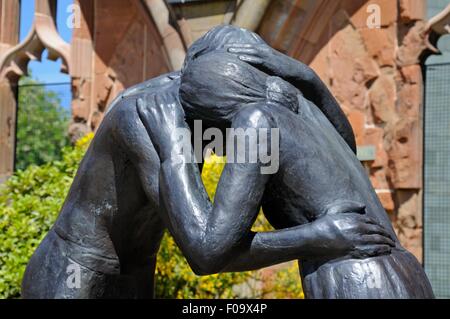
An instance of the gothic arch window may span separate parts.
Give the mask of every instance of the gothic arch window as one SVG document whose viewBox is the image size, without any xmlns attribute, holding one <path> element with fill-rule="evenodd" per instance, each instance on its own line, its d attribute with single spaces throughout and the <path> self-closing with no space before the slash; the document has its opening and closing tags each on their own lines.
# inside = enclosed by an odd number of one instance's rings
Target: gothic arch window
<svg viewBox="0 0 450 319">
<path fill-rule="evenodd" d="M 7 78 L 12 82 L 16 81 L 21 76 L 27 74 L 27 65 L 30 60 L 35 60 L 40 58 L 44 49 L 48 49 L 48 58 L 53 61 L 61 58 L 63 62 L 62 67 L 62 71 L 68 73 L 70 60 L 70 45 L 63 40 L 58 33 L 55 22 L 56 10 L 56 0 L 35 0 L 35 6 L 34 21 L 30 31 L 23 41 L 6 52 L 0 58 L 0 74 L 1 78 Z"/>
<path fill-rule="evenodd" d="M 27 74 L 28 63 L 33 60 L 39 60 L 44 50 L 47 50 L 49 59 L 54 61 L 61 57 L 62 63 L 62 71 L 68 74 L 70 67 L 70 45 L 63 40 L 58 33 L 55 22 L 56 12 L 56 0 L 35 0 L 34 16 L 34 20 L 28 35 L 19 43 L 15 45 L 9 45 L 7 49 L 0 50 L 0 111 L 1 115 L 0 120 L 0 182 L 12 174 L 14 167 L 15 154 L 17 105 L 17 85 L 20 77 Z M 0 6 L 2 13 L 2 25 L 12 22 L 16 26 L 14 30 L 9 30 L 18 34 L 19 9 L 20 5 L 11 1 L 0 0 Z"/>
</svg>

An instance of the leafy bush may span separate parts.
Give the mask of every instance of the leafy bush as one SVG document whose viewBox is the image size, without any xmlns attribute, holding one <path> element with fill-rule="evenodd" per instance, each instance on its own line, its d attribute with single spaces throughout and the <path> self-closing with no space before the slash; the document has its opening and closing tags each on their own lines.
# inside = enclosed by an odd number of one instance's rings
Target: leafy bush
<svg viewBox="0 0 450 319">
<path fill-rule="evenodd" d="M 61 160 L 39 166 L 31 165 L 23 171 L 19 171 L 0 188 L 0 298 L 20 298 L 20 284 L 28 260 L 55 220 L 62 205 L 77 169 L 77 168 L 93 135 L 89 135 L 78 141 L 74 148 L 69 147 L 63 148 Z M 156 275 L 156 296 L 160 298 L 222 298 L 251 297 L 302 298 L 302 293 L 296 264 L 286 267 L 279 267 L 275 270 L 237 273 L 230 273 L 199 277 L 193 273 L 172 238 L 165 234 L 158 256 Z M 214 156 L 205 164 L 202 176 L 208 193 L 212 198 L 224 164 L 220 158 Z M 267 222 L 260 216 L 256 223 L 258 230 L 271 229 Z"/>
<path fill-rule="evenodd" d="M 62 150 L 62 161 L 57 161 L 40 166 L 32 165 L 23 171 L 19 171 L 0 188 L 0 298 L 12 298 L 20 296 L 20 284 L 26 264 L 34 251 L 56 219 L 73 179 L 78 165 L 92 136 L 80 139 L 73 150 L 70 146 Z"/>
</svg>

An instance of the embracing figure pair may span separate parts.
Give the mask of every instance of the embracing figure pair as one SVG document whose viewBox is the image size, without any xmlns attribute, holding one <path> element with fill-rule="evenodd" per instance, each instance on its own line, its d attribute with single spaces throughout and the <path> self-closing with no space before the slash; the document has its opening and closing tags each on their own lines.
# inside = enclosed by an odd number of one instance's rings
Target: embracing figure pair
<svg viewBox="0 0 450 319">
<path fill-rule="evenodd" d="M 156 256 L 164 230 L 168 229 L 195 272 L 200 275 L 231 271 L 247 271 L 295 259 L 301 260 L 301 277 L 306 298 L 433 298 L 431 287 L 419 262 L 400 245 L 388 218 L 355 154 L 356 146 L 351 126 L 336 101 L 323 83 L 309 67 L 272 49 L 257 34 L 231 26 L 220 26 L 213 29 L 191 46 L 182 70 L 155 78 L 126 90 L 112 103 L 81 164 L 57 221 L 31 258 L 24 277 L 22 293 L 24 298 L 152 298 Z M 193 151 L 179 136 L 179 129 L 192 129 L 194 120 L 201 120 L 204 129 L 215 127 L 225 132 L 227 128 L 263 130 L 268 136 L 256 139 L 257 146 L 278 154 L 278 171 L 265 174 L 263 168 L 268 164 L 259 159 L 226 164 L 218 186 L 214 202 L 210 203 L 200 178 L 201 165 L 187 159 Z M 276 231 L 255 233 L 250 230 L 261 207 Z M 67 267 L 74 264 L 81 268 L 81 287 L 67 287 Z M 245 143 L 244 148 L 233 148 L 236 153 L 227 156 L 250 158 L 252 143 Z M 280 149 L 271 149 L 275 137 Z M 237 143 L 233 138 L 225 143 Z"/>
</svg>

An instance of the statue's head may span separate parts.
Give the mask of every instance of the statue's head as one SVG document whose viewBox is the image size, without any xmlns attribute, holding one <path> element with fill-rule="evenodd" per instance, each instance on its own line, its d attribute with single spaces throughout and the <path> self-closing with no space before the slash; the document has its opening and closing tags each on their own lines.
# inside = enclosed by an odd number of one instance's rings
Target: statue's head
<svg viewBox="0 0 450 319">
<path fill-rule="evenodd" d="M 278 103 L 295 111 L 298 107 L 297 95 L 300 92 L 288 83 L 277 77 L 270 76 L 250 65 L 240 60 L 232 54 L 220 52 L 214 52 L 197 57 L 189 63 L 182 74 L 179 95 L 188 119 L 199 119 L 217 123 L 230 123 L 239 109 L 253 103 Z"/>
<path fill-rule="evenodd" d="M 246 104 L 265 100 L 266 97 L 265 86 L 267 75 L 228 53 L 219 53 L 215 52 L 200 56 L 189 63 L 181 75 L 180 98 L 182 104 L 188 118 L 198 119 L 212 121 L 216 122 L 221 121 L 225 121 L 229 122 L 237 112 L 239 108 Z"/>
<path fill-rule="evenodd" d="M 187 52 L 182 71 L 186 68 L 188 64 L 200 56 L 215 51 L 226 51 L 226 45 L 235 44 L 260 44 L 265 42 L 260 36 L 255 33 L 245 29 L 230 25 L 220 25 L 213 28 L 191 45 Z"/>
</svg>

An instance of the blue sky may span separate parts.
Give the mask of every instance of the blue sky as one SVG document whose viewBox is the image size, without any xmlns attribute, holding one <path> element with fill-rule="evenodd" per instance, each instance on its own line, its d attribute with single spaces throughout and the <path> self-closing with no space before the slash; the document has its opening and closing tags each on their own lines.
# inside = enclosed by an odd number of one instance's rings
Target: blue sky
<svg viewBox="0 0 450 319">
<path fill-rule="evenodd" d="M 66 74 L 60 73 L 61 64 L 60 60 L 54 62 L 47 59 L 47 53 L 45 50 L 42 56 L 42 61 L 31 61 L 28 66 L 32 73 L 33 77 L 41 82 L 46 84 L 62 82 L 70 82 L 70 77 Z M 66 11 L 68 6 L 73 3 L 73 0 L 57 0 L 57 28 L 62 38 L 67 42 L 71 42 L 72 34 L 72 29 L 67 27 L 66 22 L 71 13 Z M 34 4 L 35 0 L 22 0 L 21 5 L 20 38 L 22 40 L 26 37 L 30 30 L 33 22 Z M 65 85 L 63 86 L 50 86 L 51 89 L 58 92 L 62 101 L 62 105 L 66 108 L 70 107 L 71 96 L 70 91 L 70 85 Z"/>
<path fill-rule="evenodd" d="M 434 16 L 440 12 L 449 4 L 450 4 L 450 0 L 428 0 L 427 5 L 427 11 L 428 19 L 429 19 Z"/>
</svg>

